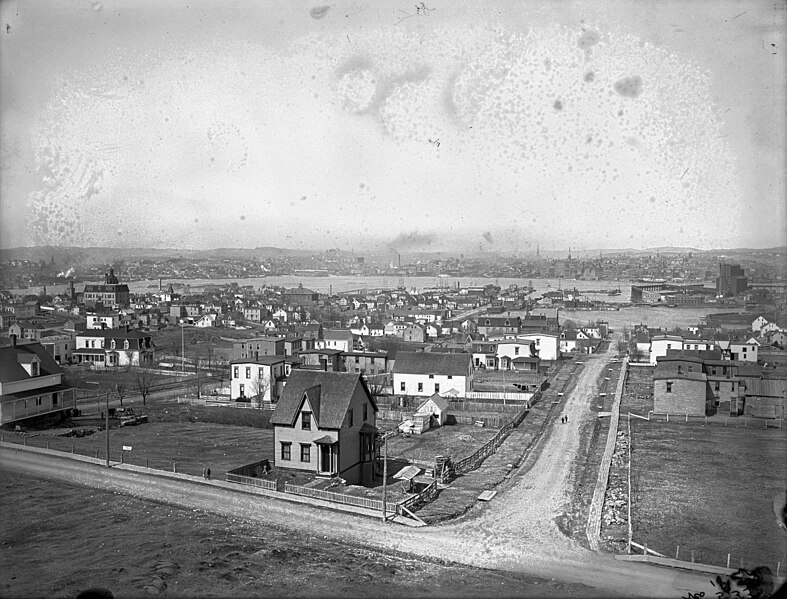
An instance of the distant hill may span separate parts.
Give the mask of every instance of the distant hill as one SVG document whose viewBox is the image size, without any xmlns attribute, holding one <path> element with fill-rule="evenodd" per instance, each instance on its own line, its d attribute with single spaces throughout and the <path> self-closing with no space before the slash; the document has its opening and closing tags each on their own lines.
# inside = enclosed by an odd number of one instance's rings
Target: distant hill
<svg viewBox="0 0 787 599">
<path fill-rule="evenodd" d="M 170 248 L 135 248 L 33 246 L 7 249 L 0 249 L 0 263 L 13 259 L 50 262 L 53 257 L 58 266 L 70 266 L 82 264 L 111 263 L 118 260 L 128 261 L 149 258 L 179 258 L 202 259 L 208 258 L 263 259 L 268 257 L 301 256 L 313 253 L 307 250 L 293 250 L 273 247 L 249 248 L 221 248 L 206 250 L 193 250 Z"/>
</svg>

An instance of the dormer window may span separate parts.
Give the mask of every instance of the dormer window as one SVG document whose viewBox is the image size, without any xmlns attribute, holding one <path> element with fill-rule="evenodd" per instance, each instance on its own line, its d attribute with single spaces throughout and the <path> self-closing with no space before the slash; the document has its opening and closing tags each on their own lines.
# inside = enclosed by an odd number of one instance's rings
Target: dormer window
<svg viewBox="0 0 787 599">
<path fill-rule="evenodd" d="M 115 349 L 116 347 L 116 342 L 113 338 L 110 343 L 110 347 L 111 349 Z"/>
<path fill-rule="evenodd" d="M 124 349 L 128 350 L 130 346 L 129 342 L 130 341 L 126 340 L 124 342 Z"/>
<path fill-rule="evenodd" d="M 37 376 L 40 374 L 38 362 L 34 361 L 31 364 L 31 376 Z"/>
</svg>

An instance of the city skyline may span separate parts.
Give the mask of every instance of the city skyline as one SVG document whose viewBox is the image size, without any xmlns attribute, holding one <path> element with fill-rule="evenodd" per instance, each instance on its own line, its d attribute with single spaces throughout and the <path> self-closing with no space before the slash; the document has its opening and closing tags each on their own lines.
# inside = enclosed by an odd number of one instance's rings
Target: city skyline
<svg viewBox="0 0 787 599">
<path fill-rule="evenodd" d="M 195 249 L 274 246 L 301 249 L 387 247 L 397 251 L 477 250 L 534 252 L 535 247 L 593 249 L 686 246 L 708 249 L 782 246 L 785 239 L 785 133 L 784 4 L 752 2 L 677 3 L 499 2 L 460 7 L 448 2 L 347 3 L 342 4 L 207 2 L 194 7 L 172 2 L 4 2 L 0 8 L 6 30 L 2 38 L 0 248 L 40 244 Z"/>
</svg>

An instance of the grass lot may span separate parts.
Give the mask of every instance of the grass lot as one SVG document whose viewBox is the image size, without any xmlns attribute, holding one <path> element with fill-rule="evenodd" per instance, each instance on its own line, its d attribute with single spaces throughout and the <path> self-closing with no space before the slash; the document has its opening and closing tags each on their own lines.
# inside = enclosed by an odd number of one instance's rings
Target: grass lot
<svg viewBox="0 0 787 599">
<path fill-rule="evenodd" d="M 455 424 L 427 430 L 424 434 L 407 437 L 401 434 L 388 439 L 388 455 L 404 461 L 411 461 L 423 464 L 433 465 L 437 455 L 451 456 L 452 460 L 456 461 L 472 454 L 498 433 L 499 429 L 486 427 L 482 428 L 466 424 Z M 399 423 L 395 421 L 378 421 L 378 427 L 382 430 L 396 427 Z"/>
<path fill-rule="evenodd" d="M 0 573 L 0 596 L 70 598 L 89 588 L 102 587 L 111 590 L 116 597 L 141 597 L 160 594 L 176 597 L 435 597 L 515 596 L 520 597 L 598 597 L 607 595 L 583 585 L 566 585 L 521 575 L 507 574 L 375 551 L 318 537 L 303 531 L 284 530 L 92 489 L 33 479 L 0 470 L 0 499 L 3 505 L 14 505 L 14 518 L 6 518 L 0 529 L 3 563 Z"/>
<path fill-rule="evenodd" d="M 778 560 L 782 562 L 782 572 L 787 561 L 787 536 L 777 527 L 772 508 L 773 497 L 787 486 L 784 458 L 787 453 L 787 429 L 759 429 L 632 420 L 632 480 L 633 496 L 632 513 L 634 541 L 674 558 L 676 546 L 680 545 L 680 558 L 689 560 L 693 549 L 696 561 L 716 565 L 726 565 L 727 554 L 731 553 L 731 566 L 738 567 L 742 558 L 744 567 L 768 566 L 775 572 Z"/>
</svg>

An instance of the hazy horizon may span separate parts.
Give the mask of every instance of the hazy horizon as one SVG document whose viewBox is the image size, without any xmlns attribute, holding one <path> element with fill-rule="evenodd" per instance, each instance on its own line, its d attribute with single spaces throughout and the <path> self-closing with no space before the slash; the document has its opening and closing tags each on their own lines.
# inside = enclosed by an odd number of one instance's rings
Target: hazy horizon
<svg viewBox="0 0 787 599">
<path fill-rule="evenodd" d="M 360 0 L 339 3 L 208 1 L 192 5 L 168 0 L 54 0 L 40 4 L 9 0 L 0 5 L 6 30 L 0 39 L 0 134 L 0 249 L 43 244 L 188 249 L 280 247 L 292 249 L 363 248 L 372 245 L 404 251 L 544 251 L 692 247 L 702 250 L 765 249 L 785 245 L 787 212 L 785 193 L 785 6 L 753 0 L 708 2 L 499 0 L 470 6 L 447 1 L 374 3 Z"/>
</svg>

